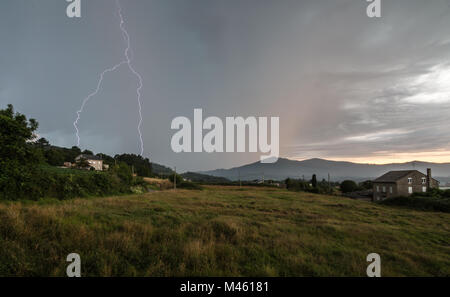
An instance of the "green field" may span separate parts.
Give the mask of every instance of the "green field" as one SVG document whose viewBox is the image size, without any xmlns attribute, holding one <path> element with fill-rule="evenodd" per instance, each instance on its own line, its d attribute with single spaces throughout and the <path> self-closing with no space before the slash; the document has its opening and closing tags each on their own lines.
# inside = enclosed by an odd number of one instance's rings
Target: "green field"
<svg viewBox="0 0 450 297">
<path fill-rule="evenodd" d="M 207 187 L 202 191 L 166 191 L 137 195 L 103 198 L 76 199 L 63 201 L 47 200 L 36 202 L 0 202 L 0 276 L 64 276 L 67 264 L 66 257 L 69 253 L 77 253 L 81 256 L 83 276 L 365 276 L 367 264 L 366 256 L 374 251 L 381 256 L 382 276 L 450 276 L 450 213 L 424 212 L 374 204 L 345 198 L 293 192 L 279 189 L 259 188 Z"/>
</svg>

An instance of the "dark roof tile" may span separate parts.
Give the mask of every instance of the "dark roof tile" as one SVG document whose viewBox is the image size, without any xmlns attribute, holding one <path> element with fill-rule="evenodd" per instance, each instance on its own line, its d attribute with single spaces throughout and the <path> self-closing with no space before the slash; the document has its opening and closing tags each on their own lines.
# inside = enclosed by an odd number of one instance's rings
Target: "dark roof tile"
<svg viewBox="0 0 450 297">
<path fill-rule="evenodd" d="M 391 171 L 374 180 L 374 182 L 395 182 L 404 177 L 416 171 L 417 170 L 404 170 L 400 171 Z"/>
</svg>

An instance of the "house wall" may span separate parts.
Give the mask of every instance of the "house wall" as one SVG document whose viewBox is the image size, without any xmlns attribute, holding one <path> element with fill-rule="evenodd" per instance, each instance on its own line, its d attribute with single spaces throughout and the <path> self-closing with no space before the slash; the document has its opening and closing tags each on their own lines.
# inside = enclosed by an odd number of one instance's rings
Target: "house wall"
<svg viewBox="0 0 450 297">
<path fill-rule="evenodd" d="M 412 173 L 397 181 L 397 184 L 399 196 L 408 196 L 412 194 L 410 193 L 409 192 L 409 187 L 412 187 L 412 192 L 415 193 L 420 193 L 425 191 L 426 192 L 427 185 L 426 180 L 427 176 L 426 175 L 422 173 L 417 171 Z M 408 178 L 412 178 L 412 183 L 409 183 Z M 426 178 L 423 182 L 422 178 Z"/>
<path fill-rule="evenodd" d="M 376 201 L 383 200 L 387 198 L 398 196 L 398 192 L 397 185 L 394 183 L 382 183 L 374 182 L 373 185 L 373 199 Z"/>
<path fill-rule="evenodd" d="M 401 196 L 410 196 L 409 188 L 412 187 L 412 193 L 419 193 L 423 192 L 427 190 L 426 175 L 418 171 L 410 174 L 400 179 L 396 183 L 391 183 L 373 182 L 373 200 L 376 201 L 383 200 L 387 198 Z M 440 186 L 436 180 L 432 179 L 431 185 L 434 189 Z M 409 182 L 409 178 L 412 178 L 411 183 Z M 385 191 L 383 191 L 383 187 L 385 187 Z M 390 189 L 392 186 L 392 194 Z M 423 181 L 422 178 L 426 178 Z"/>
<path fill-rule="evenodd" d="M 95 168 L 95 170 L 100 171 L 104 170 L 103 169 L 103 161 L 101 160 L 88 160 L 88 161 L 90 165 L 90 166 Z"/>
</svg>

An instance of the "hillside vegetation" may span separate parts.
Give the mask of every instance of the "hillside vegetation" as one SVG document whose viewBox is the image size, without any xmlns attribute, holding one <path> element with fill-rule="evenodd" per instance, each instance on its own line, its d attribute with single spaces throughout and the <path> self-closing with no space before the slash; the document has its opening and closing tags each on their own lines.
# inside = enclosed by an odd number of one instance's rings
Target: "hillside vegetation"
<svg viewBox="0 0 450 297">
<path fill-rule="evenodd" d="M 365 276 L 367 265 L 366 256 L 373 251 L 381 255 L 382 276 L 450 276 L 450 214 L 437 212 L 424 212 L 386 206 L 344 198 L 270 188 L 248 188 L 208 186 L 202 191 L 165 191 L 136 195 L 116 197 L 66 200 L 46 200 L 35 202 L 0 202 L 0 276 L 65 276 L 66 256 L 70 253 L 79 253 L 82 261 L 82 275 L 91 276 Z"/>
<path fill-rule="evenodd" d="M 33 119 L 29 119 L 24 115 L 15 111 L 12 105 L 8 105 L 6 109 L 0 109 L 0 200 L 37 200 L 50 197 L 62 200 L 77 197 L 83 197 L 128 194 L 147 191 L 147 184 L 139 177 L 134 177 L 133 172 L 142 177 L 152 175 L 152 167 L 148 158 L 130 154 L 117 155 L 113 158 L 104 154 L 98 154 L 109 168 L 106 172 L 95 172 L 95 168 L 91 167 L 87 159 L 81 158 L 75 162 L 75 157 L 81 154 L 93 155 L 93 152 L 86 150 L 82 152 L 79 147 L 63 148 L 53 146 L 44 138 L 38 138 L 36 132 L 39 123 Z M 57 168 L 67 162 L 70 163 L 70 168 Z"/>
</svg>

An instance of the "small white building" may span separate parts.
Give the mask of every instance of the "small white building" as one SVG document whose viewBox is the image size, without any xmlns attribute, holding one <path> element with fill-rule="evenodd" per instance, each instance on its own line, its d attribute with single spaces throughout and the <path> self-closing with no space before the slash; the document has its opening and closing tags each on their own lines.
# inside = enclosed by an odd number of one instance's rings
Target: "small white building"
<svg viewBox="0 0 450 297">
<path fill-rule="evenodd" d="M 98 171 L 102 171 L 103 169 L 103 162 L 102 158 L 97 156 L 91 155 L 82 154 L 78 156 L 75 159 L 76 162 L 80 160 L 81 159 L 86 159 L 90 166 L 91 167 Z"/>
</svg>

